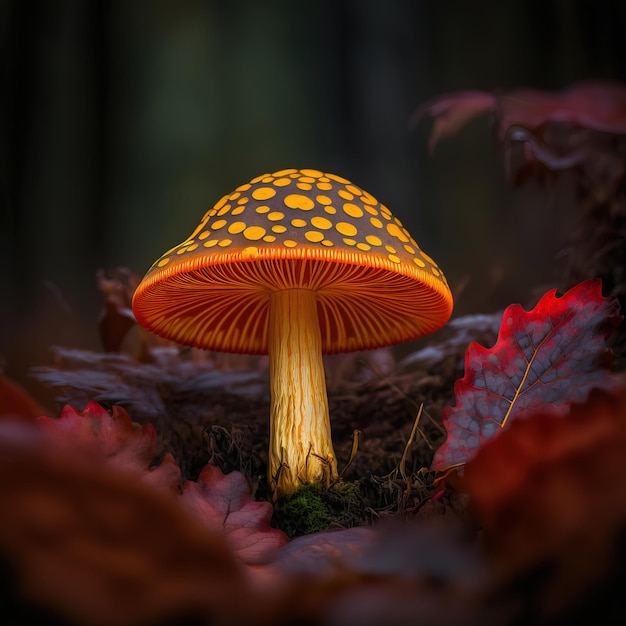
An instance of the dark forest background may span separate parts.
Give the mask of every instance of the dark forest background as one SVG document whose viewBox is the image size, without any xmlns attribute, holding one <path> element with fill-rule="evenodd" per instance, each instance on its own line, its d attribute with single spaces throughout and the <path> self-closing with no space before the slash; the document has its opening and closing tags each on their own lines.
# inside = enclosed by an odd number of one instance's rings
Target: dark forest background
<svg viewBox="0 0 626 626">
<path fill-rule="evenodd" d="M 417 1 L 401 0 L 236 1 L 6 0 L 0 3 L 1 53 L 4 66 L 0 272 L 0 357 L 8 374 L 29 386 L 28 367 L 50 363 L 49 345 L 99 349 L 97 321 L 102 301 L 96 282 L 97 270 L 124 266 L 141 275 L 161 253 L 187 236 L 207 209 L 227 191 L 261 173 L 288 167 L 316 168 L 345 176 L 386 203 L 444 270 L 456 295 L 456 314 L 492 311 L 516 301 L 525 302 L 537 284 L 549 288 L 571 200 L 557 188 L 510 188 L 505 176 L 501 149 L 495 144 L 487 119 L 478 120 L 428 154 L 428 119 L 413 128 L 408 124 L 414 110 L 428 98 L 456 90 L 498 90 L 525 86 L 555 91 L 587 77 L 626 80 L 626 2 L 558 0 Z"/>
</svg>

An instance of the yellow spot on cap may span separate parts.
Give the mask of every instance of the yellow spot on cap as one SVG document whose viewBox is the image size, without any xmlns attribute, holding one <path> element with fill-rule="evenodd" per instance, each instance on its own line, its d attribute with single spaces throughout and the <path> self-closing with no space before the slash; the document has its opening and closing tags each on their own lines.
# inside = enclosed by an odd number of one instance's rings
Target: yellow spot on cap
<svg viewBox="0 0 626 626">
<path fill-rule="evenodd" d="M 367 251 L 371 249 L 371 246 L 365 243 L 357 243 L 356 246 L 359 249 L 363 251 Z"/>
<path fill-rule="evenodd" d="M 415 254 L 415 250 L 412 246 L 406 245 L 404 245 L 404 249 L 409 253 L 411 254 Z"/>
<path fill-rule="evenodd" d="M 316 179 L 309 176 L 301 176 L 299 180 L 299 182 L 306 183 L 315 183 L 316 181 Z"/>
<path fill-rule="evenodd" d="M 362 205 L 369 214 L 376 216 L 378 215 L 378 211 L 373 207 L 367 204 Z"/>
<path fill-rule="evenodd" d="M 440 274 L 439 270 L 437 268 L 433 267 L 431 267 L 431 269 L 432 273 L 436 276 L 439 276 Z"/>
<path fill-rule="evenodd" d="M 205 247 L 210 248 L 214 246 L 218 243 L 218 241 L 217 239 L 213 239 L 208 241 L 203 244 L 204 246 Z"/>
<path fill-rule="evenodd" d="M 245 204 L 249 202 L 249 198 L 247 197 L 242 197 L 237 201 L 239 206 L 240 205 Z"/>
<path fill-rule="evenodd" d="M 367 191 L 361 190 L 361 199 L 365 202 L 369 204 L 375 205 L 379 202 L 370 194 Z"/>
<path fill-rule="evenodd" d="M 256 177 L 249 182 L 252 184 L 254 184 L 261 181 L 262 179 L 266 178 L 267 174 L 263 174 Z"/>
<path fill-rule="evenodd" d="M 328 213 L 333 215 L 336 214 L 336 210 L 334 207 L 330 206 L 326 206 L 325 208 L 324 206 L 324 211 Z"/>
<path fill-rule="evenodd" d="M 297 246 L 297 242 L 292 240 L 284 240 L 283 243 L 286 247 L 292 248 L 296 246 Z"/>
<path fill-rule="evenodd" d="M 246 227 L 246 223 L 241 221 L 237 221 L 229 225 L 228 229 L 227 229 L 230 234 L 237 234 L 242 232 Z"/>
<path fill-rule="evenodd" d="M 366 237 L 366 241 L 372 245 L 378 246 L 382 245 L 382 241 L 379 237 L 372 235 L 367 235 Z"/>
<path fill-rule="evenodd" d="M 249 240 L 255 241 L 261 239 L 266 233 L 266 229 L 258 226 L 250 226 L 243 231 L 244 237 Z"/>
<path fill-rule="evenodd" d="M 164 258 L 158 261 L 157 265 L 158 267 L 162 267 L 169 263 L 170 259 L 169 257 L 165 258 Z"/>
<path fill-rule="evenodd" d="M 247 183 L 236 188 L 236 191 L 240 191 L 241 192 L 246 191 L 251 188 L 251 184 Z"/>
<path fill-rule="evenodd" d="M 345 213 L 351 217 L 355 218 L 359 218 L 363 216 L 363 210 L 355 204 L 351 203 L 344 203 L 342 208 Z"/>
<path fill-rule="evenodd" d="M 314 216 L 311 220 L 311 225 L 315 227 L 324 230 L 329 230 L 332 226 L 332 222 L 326 218 L 319 216 Z"/>
<path fill-rule="evenodd" d="M 325 182 L 321 182 L 316 185 L 319 190 L 327 191 L 332 189 L 332 184 Z"/>
<path fill-rule="evenodd" d="M 276 236 L 272 235 L 266 235 L 263 237 L 263 241 L 270 243 L 276 241 Z"/>
<path fill-rule="evenodd" d="M 271 182 L 275 179 L 274 178 L 273 176 L 267 176 L 263 178 L 261 182 L 266 183 L 266 184 Z"/>
<path fill-rule="evenodd" d="M 285 178 L 279 178 L 272 183 L 276 186 L 281 187 L 289 185 L 291 182 L 291 178 L 287 178 L 283 177 Z"/>
<path fill-rule="evenodd" d="M 270 187 L 261 187 L 252 191 L 252 197 L 256 200 L 264 200 L 272 198 L 276 195 L 276 190 Z"/>
<path fill-rule="evenodd" d="M 228 195 L 224 195 L 213 207 L 213 209 L 216 210 L 220 209 L 227 201 L 228 199 Z"/>
<path fill-rule="evenodd" d="M 398 239 L 403 242 L 408 242 L 409 238 L 408 237 L 403 230 L 399 228 L 396 224 L 391 223 L 387 225 L 387 230 L 390 235 Z"/>
<path fill-rule="evenodd" d="M 229 204 L 227 204 L 223 206 L 217 213 L 218 216 L 222 216 L 229 212 L 230 208 L 231 210 L 231 205 Z"/>
<path fill-rule="evenodd" d="M 331 179 L 344 184 L 350 184 L 350 181 L 347 180 L 337 175 L 331 174 L 330 173 L 326 175 Z"/>
<path fill-rule="evenodd" d="M 307 223 L 304 219 L 296 218 L 291 220 L 291 225 L 295 227 L 303 227 L 307 225 Z"/>
<path fill-rule="evenodd" d="M 288 168 L 290 169 L 285 169 L 275 172 L 274 175 L 275 177 L 279 177 L 288 175 L 293 173 L 297 171 L 297 170 L 293 168 Z"/>
<path fill-rule="evenodd" d="M 232 242 L 233 241 L 229 239 L 225 239 L 218 242 L 218 246 L 222 247 L 226 247 L 230 245 Z"/>
<path fill-rule="evenodd" d="M 293 209 L 310 210 L 314 208 L 314 203 L 312 199 L 306 196 L 299 194 L 291 194 L 285 197 L 284 202 L 286 206 Z"/>
<path fill-rule="evenodd" d="M 301 173 L 307 176 L 318 178 L 322 176 L 323 176 L 323 172 L 313 169 L 303 169 L 302 168 Z"/>
<path fill-rule="evenodd" d="M 321 232 L 317 231 L 306 231 L 304 235 L 307 240 L 314 243 L 318 243 L 324 239 L 324 235 Z"/>
<path fill-rule="evenodd" d="M 270 211 L 270 207 L 266 205 L 262 205 L 255 208 L 256 212 L 262 214 L 267 213 Z"/>
<path fill-rule="evenodd" d="M 426 265 L 424 261 L 418 257 L 414 257 L 416 258 L 413 258 L 413 262 L 419 267 L 424 268 L 425 266 Z"/>
<path fill-rule="evenodd" d="M 346 189 L 350 192 L 356 195 L 362 195 L 362 190 L 354 185 L 350 184 L 346 185 Z"/>
<path fill-rule="evenodd" d="M 217 230 L 223 227 L 227 222 L 226 220 L 222 219 L 220 219 L 210 224 L 211 229 L 213 230 Z"/>
<path fill-rule="evenodd" d="M 330 247 L 334 245 L 332 241 L 327 239 L 325 239 L 320 243 L 325 246 Z"/>
<path fill-rule="evenodd" d="M 385 245 L 385 249 L 389 252 L 392 253 L 396 253 L 396 249 L 392 246 L 388 245 Z"/>
<path fill-rule="evenodd" d="M 323 205 L 328 205 L 332 204 L 332 202 L 331 198 L 325 195 L 317 195 L 316 198 L 317 202 Z"/>
<path fill-rule="evenodd" d="M 400 263 L 400 258 L 392 254 L 388 255 L 389 260 L 393 262 L 394 263 Z"/>
<path fill-rule="evenodd" d="M 198 248 L 198 244 L 197 243 L 195 243 L 191 245 L 187 248 L 188 253 Z"/>
<path fill-rule="evenodd" d="M 233 192 L 229 197 L 229 199 L 233 201 L 240 197 L 241 195 L 241 193 L 237 192 Z"/>
<path fill-rule="evenodd" d="M 336 193 L 342 198 L 346 200 L 350 200 L 354 199 L 354 195 L 346 190 L 341 189 Z"/>
<path fill-rule="evenodd" d="M 198 239 L 201 240 L 203 240 L 207 238 L 210 234 L 210 232 L 205 230 L 198 235 Z"/>
<path fill-rule="evenodd" d="M 271 221 L 276 221 L 281 220 L 285 217 L 284 213 L 277 211 L 273 211 L 267 215 L 267 219 Z"/>
<path fill-rule="evenodd" d="M 185 246 L 186 247 L 179 248 L 176 252 L 177 255 L 179 255 L 183 254 L 187 251 L 187 247 Z"/>
<path fill-rule="evenodd" d="M 272 231 L 276 233 L 284 233 L 287 229 L 285 226 L 277 224 L 278 225 L 273 225 L 271 228 Z"/>
<path fill-rule="evenodd" d="M 382 228 L 383 226 L 383 224 L 381 220 L 377 218 L 372 217 L 371 219 L 370 217 L 370 223 L 374 226 L 378 228 Z"/>
<path fill-rule="evenodd" d="M 355 245 L 357 241 L 351 238 L 343 238 L 343 242 L 348 245 Z"/>
<path fill-rule="evenodd" d="M 298 182 L 296 185 L 299 189 L 307 191 L 311 189 L 312 189 L 312 185 L 308 183 L 306 183 Z"/>
<path fill-rule="evenodd" d="M 250 259 L 255 259 L 258 255 L 258 248 L 254 246 L 250 246 L 243 249 L 241 253 L 241 257 L 245 260 Z"/>
<path fill-rule="evenodd" d="M 345 222 L 338 222 L 335 226 L 336 230 L 341 234 L 347 236 L 354 236 L 357 232 L 357 228 L 352 224 Z"/>
</svg>

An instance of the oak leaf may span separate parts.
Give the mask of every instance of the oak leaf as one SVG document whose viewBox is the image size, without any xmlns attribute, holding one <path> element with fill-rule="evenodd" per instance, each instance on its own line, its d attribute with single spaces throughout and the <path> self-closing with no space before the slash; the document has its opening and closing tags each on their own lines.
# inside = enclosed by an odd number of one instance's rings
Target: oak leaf
<svg viewBox="0 0 626 626">
<path fill-rule="evenodd" d="M 593 387 L 611 387 L 615 382 L 609 371 L 612 356 L 605 340 L 621 321 L 618 300 L 614 297 L 604 298 L 601 293 L 601 282 L 595 278 L 578 284 L 559 298 L 554 289 L 545 294 L 531 311 L 526 311 L 519 305 L 510 305 L 504 312 L 496 345 L 489 349 L 472 342 L 468 348 L 465 359 L 465 376 L 455 383 L 456 405 L 445 409 L 442 417 L 448 437 L 433 456 L 432 469 L 439 470 L 462 466 L 472 457 L 480 446 L 507 427 L 511 421 L 539 409 L 565 410 L 570 403 L 584 401 Z"/>
<path fill-rule="evenodd" d="M 132 422 L 126 410 L 119 406 L 113 406 L 111 414 L 98 403 L 89 401 L 81 413 L 71 405 L 66 405 L 57 419 L 43 416 L 38 419 L 47 430 L 48 436 L 66 444 L 92 450 L 94 454 L 104 457 L 108 463 L 118 469 L 140 474 L 145 481 L 165 490 L 176 492 L 180 489 L 180 471 L 171 454 L 167 453 L 159 464 L 154 463 L 158 455 L 156 431 L 150 423 L 140 426 Z"/>
<path fill-rule="evenodd" d="M 209 529 L 224 531 L 228 543 L 239 559 L 247 564 L 262 564 L 270 554 L 289 541 L 282 531 L 269 527 L 274 507 L 268 502 L 256 501 L 251 498 L 248 484 L 242 473 L 235 471 L 225 475 L 215 466 L 207 465 L 200 474 L 197 481 L 188 481 L 183 485 L 182 505 Z"/>
</svg>

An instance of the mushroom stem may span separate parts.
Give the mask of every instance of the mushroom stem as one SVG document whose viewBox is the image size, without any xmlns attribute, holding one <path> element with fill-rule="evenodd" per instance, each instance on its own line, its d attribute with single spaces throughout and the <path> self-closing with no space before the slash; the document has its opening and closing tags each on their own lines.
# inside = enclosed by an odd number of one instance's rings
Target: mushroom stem
<svg viewBox="0 0 626 626">
<path fill-rule="evenodd" d="M 318 318 L 315 291 L 296 288 L 273 292 L 270 297 L 269 316 L 269 349 L 271 398 L 270 421 L 270 444 L 268 470 L 268 480 L 274 499 L 294 492 L 304 483 L 332 480 L 337 477 L 337 467 L 332 444 L 326 387 L 321 348 L 321 335 Z"/>
</svg>

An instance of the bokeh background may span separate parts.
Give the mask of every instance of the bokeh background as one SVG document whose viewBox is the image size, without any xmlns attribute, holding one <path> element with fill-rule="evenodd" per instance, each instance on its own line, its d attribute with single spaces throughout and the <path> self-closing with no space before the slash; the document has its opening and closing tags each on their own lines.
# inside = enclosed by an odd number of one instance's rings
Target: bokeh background
<svg viewBox="0 0 626 626">
<path fill-rule="evenodd" d="M 0 233 L 0 353 L 5 372 L 30 388 L 29 367 L 50 363 L 49 345 L 99 349 L 97 321 L 102 301 L 96 282 L 97 270 L 123 266 L 141 275 L 161 253 L 187 236 L 207 209 L 226 192 L 259 174 L 288 167 L 308 167 L 334 172 L 352 180 L 387 204 L 446 273 L 456 296 L 455 315 L 492 311 L 518 300 L 524 302 L 533 286 L 549 283 L 559 244 L 555 233 L 566 229 L 567 207 L 555 190 L 512 189 L 505 178 L 501 148 L 495 143 L 487 119 L 478 120 L 428 154 L 429 120 L 410 126 L 413 110 L 431 97 L 455 90 L 496 90 L 526 86 L 555 91 L 587 77 L 626 80 L 626 3 L 621 1 L 530 0 L 442 1 L 377 0 L 259 1 L 5 0 L 0 3 L 0 22 L 5 81 L 2 143 L 2 199 Z"/>
</svg>

